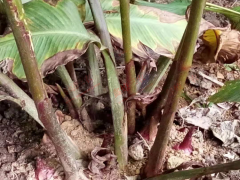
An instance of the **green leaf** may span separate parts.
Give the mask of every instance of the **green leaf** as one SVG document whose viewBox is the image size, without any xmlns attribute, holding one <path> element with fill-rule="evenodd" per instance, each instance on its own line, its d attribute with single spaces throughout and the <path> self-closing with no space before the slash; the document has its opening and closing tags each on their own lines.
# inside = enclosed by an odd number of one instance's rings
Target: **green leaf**
<svg viewBox="0 0 240 180">
<path fill-rule="evenodd" d="M 225 8 L 220 6 L 209 3 L 207 3 L 205 9 L 211 11 L 225 15 L 230 21 L 233 29 L 235 29 L 240 30 L 240 7 L 236 7 L 232 9 Z"/>
<path fill-rule="evenodd" d="M 84 53 L 91 42 L 99 42 L 99 39 L 94 35 L 88 32 L 83 25 L 77 7 L 73 2 L 66 0 L 59 1 L 56 5 L 53 6 L 43 1 L 36 0 L 25 4 L 24 9 L 26 14 L 26 18 L 32 37 L 35 52 L 39 69 L 41 69 L 42 75 L 45 76 L 46 74 L 55 70 L 57 66 L 64 64 L 75 59 Z M 20 79 L 25 79 L 25 75 L 18 51 L 12 32 L 0 38 L 0 65 L 3 69 L 12 73 Z"/>
<path fill-rule="evenodd" d="M 136 0 L 135 3 L 137 5 L 152 7 L 157 8 L 161 10 L 162 10 L 174 13 L 175 14 L 181 15 L 185 15 L 186 10 L 189 5 L 191 4 L 191 0 L 176 0 L 168 4 L 164 4 L 154 3 L 138 0 Z"/>
<path fill-rule="evenodd" d="M 232 25 L 232 28 L 239 30 L 240 30 L 240 6 L 237 7 L 235 7 L 231 10 L 235 10 L 233 11 L 238 12 L 238 14 L 234 14 L 236 13 L 233 14 L 229 14 L 225 16 L 228 17 Z"/>
<path fill-rule="evenodd" d="M 240 69 L 236 63 L 231 63 L 233 64 L 224 64 L 225 69 L 228 71 L 240 71 Z"/>
<path fill-rule="evenodd" d="M 149 59 L 150 55 L 149 48 L 153 51 L 159 55 L 163 55 L 170 58 L 173 58 L 176 52 L 179 43 L 181 39 L 187 24 L 185 17 L 174 14 L 154 8 L 150 7 L 133 5 L 131 3 L 130 7 L 131 41 L 132 45 L 132 49 L 134 53 L 143 59 Z M 109 31 L 116 46 L 120 46 L 122 49 L 122 38 L 121 19 L 120 14 L 119 1 L 115 0 L 100 0 L 105 16 L 108 28 Z M 89 6 L 86 4 L 86 15 L 85 24 L 90 24 L 93 20 L 91 15 Z"/>
<path fill-rule="evenodd" d="M 226 83 L 225 84 L 217 93 L 211 96 L 208 100 L 209 101 L 214 103 L 229 102 L 240 102 L 240 80 L 233 80 L 235 81 L 230 81 Z"/>
<path fill-rule="evenodd" d="M 191 0 L 176 0 L 168 4 L 162 4 L 154 3 L 138 0 L 136 0 L 135 3 L 136 5 L 140 5 L 144 6 L 153 7 L 166 11 L 174 13 L 180 15 L 185 15 L 186 10 L 189 5 L 191 4 Z M 206 5 L 205 10 L 206 10 L 222 14 L 226 16 L 230 21 L 233 29 L 235 29 L 240 30 L 240 6 L 232 8 L 232 9 L 225 8 L 214 4 L 208 3 L 206 3 Z"/>
</svg>

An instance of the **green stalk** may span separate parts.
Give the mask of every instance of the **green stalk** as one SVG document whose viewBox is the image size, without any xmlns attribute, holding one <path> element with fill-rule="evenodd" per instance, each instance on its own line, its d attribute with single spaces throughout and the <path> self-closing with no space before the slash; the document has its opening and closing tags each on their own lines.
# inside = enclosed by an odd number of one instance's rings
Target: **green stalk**
<svg viewBox="0 0 240 180">
<path fill-rule="evenodd" d="M 80 115 L 80 111 L 82 104 L 82 99 L 76 86 L 72 80 L 70 76 L 65 67 L 66 66 L 60 65 L 62 66 L 59 66 L 56 70 L 62 81 L 65 86 L 72 101 L 78 113 L 79 117 L 81 117 Z"/>
<path fill-rule="evenodd" d="M 170 83 L 173 76 L 169 76 L 171 75 L 169 74 L 166 79 L 161 93 L 158 95 L 157 99 L 147 106 L 147 110 L 146 117 L 147 123 L 144 127 L 141 132 L 150 142 L 154 142 L 157 132 L 157 126 L 160 121 L 161 115 L 159 112 L 161 112 L 165 103 L 166 99 L 165 97 L 169 90 L 168 88 Z M 152 71 L 149 77 L 148 76 L 149 81 L 147 85 L 144 87 L 143 92 L 148 94 L 154 92 L 155 87 L 157 86 L 162 78 L 171 62 L 172 61 L 168 58 L 163 56 L 160 56 L 158 60 L 157 68 L 157 72 Z M 175 70 L 174 65 L 172 65 L 171 69 Z M 170 69 L 170 73 L 173 74 L 173 71 L 172 73 Z M 172 64 L 176 64 L 176 62 Z M 165 84 L 169 84 L 166 86 Z"/>
<path fill-rule="evenodd" d="M 147 109 L 147 113 L 146 117 L 149 121 L 154 120 L 159 122 L 161 118 L 161 113 L 158 112 L 161 112 L 166 103 L 169 92 L 169 90 L 171 86 L 174 81 L 177 67 L 177 62 L 180 56 L 182 47 L 183 46 L 183 42 L 185 38 L 186 33 L 186 29 L 185 31 L 182 38 L 178 48 L 178 50 L 175 56 L 172 64 L 166 79 L 163 86 L 161 93 L 158 95 L 157 99 L 150 104 Z"/>
<path fill-rule="evenodd" d="M 19 52 L 26 76 L 30 90 L 38 112 L 39 117 L 41 121 L 45 127 L 55 147 L 62 164 L 64 168 L 65 174 L 67 179 L 79 180 L 78 172 L 75 160 L 76 160 L 76 154 L 73 152 L 77 152 L 73 148 L 73 145 L 68 138 L 65 132 L 61 128 L 54 113 L 52 106 L 51 99 L 48 98 L 41 76 L 39 72 L 35 55 L 33 47 L 32 39 L 29 31 L 22 4 L 20 0 L 3 0 L 5 8 L 13 33 Z"/>
<path fill-rule="evenodd" d="M 90 6 L 94 21 L 96 29 L 97 29 L 99 37 L 100 37 L 102 44 L 108 48 L 110 55 L 114 63 L 115 63 L 115 58 L 113 49 L 109 32 L 107 26 L 106 22 L 102 9 L 101 5 L 99 0 L 88 0 L 89 6 Z M 101 30 L 101 31 L 98 30 L 102 29 Z"/>
<path fill-rule="evenodd" d="M 35 105 L 33 100 L 20 88 L 14 83 L 12 79 L 9 78 L 9 77 L 2 73 L 0 73 L 0 86 L 4 87 L 11 96 L 13 96 L 11 99 L 9 96 L 8 100 L 13 100 L 13 101 L 21 106 L 23 110 L 24 110 L 31 116 L 44 128 L 43 124 L 42 123 L 39 119 L 38 117 L 38 113 Z"/>
<path fill-rule="evenodd" d="M 193 179 L 206 175 L 208 175 L 221 172 L 226 172 L 232 170 L 236 170 L 240 169 L 240 160 L 236 160 L 238 161 L 233 161 L 233 162 L 216 165 L 213 166 L 200 168 L 188 170 L 183 171 L 179 171 L 167 174 L 160 175 L 150 178 L 145 179 L 147 180 L 178 180 Z"/>
<path fill-rule="evenodd" d="M 69 111 L 72 118 L 77 119 L 78 117 L 78 116 L 77 112 L 76 112 L 74 107 L 72 103 L 63 90 L 57 83 L 56 85 L 60 94 L 64 100 L 67 106 Z"/>
<path fill-rule="evenodd" d="M 98 60 L 96 56 L 96 53 L 94 48 L 94 44 L 90 44 L 86 53 L 87 53 L 88 61 L 87 59 L 88 72 L 90 77 L 91 83 L 91 87 L 90 91 L 91 95 L 98 96 L 103 93 L 103 90 L 101 76 L 98 64 Z"/>
<path fill-rule="evenodd" d="M 78 87 L 78 83 L 77 78 L 74 67 L 74 63 L 75 62 L 71 61 L 70 62 L 65 65 L 67 66 L 65 66 L 70 76 L 76 87 L 76 88 L 80 89 Z"/>
<path fill-rule="evenodd" d="M 181 41 L 177 52 L 175 56 L 167 77 L 165 81 L 161 92 L 158 96 L 156 100 L 152 102 L 148 107 L 147 105 L 147 115 L 146 113 L 147 124 L 141 132 L 142 133 L 146 135 L 148 134 L 148 137 L 149 141 L 154 141 L 157 133 L 157 124 L 161 121 L 162 113 L 161 113 L 166 103 L 169 92 L 169 90 L 171 86 L 174 81 L 175 77 L 177 64 L 177 60 L 179 59 L 183 42 L 185 35 L 185 31 Z"/>
<path fill-rule="evenodd" d="M 114 55 L 109 55 L 106 49 L 102 53 L 106 69 L 108 85 L 109 92 L 112 112 L 113 122 L 114 127 L 115 153 L 117 156 L 120 168 L 124 170 L 127 163 L 128 154 L 127 141 L 127 128 L 126 130 L 127 125 L 126 118 L 124 115 L 124 107 L 122 94 L 117 74 L 115 67 L 115 60 L 111 57 Z M 95 23 L 96 29 L 100 35 L 101 34 L 106 33 L 105 36 L 100 36 L 101 41 L 104 42 L 108 41 L 111 42 L 110 37 L 106 36 L 107 32 L 109 34 L 106 28 L 106 21 L 105 21 L 102 9 L 98 0 L 88 0 L 89 4 L 90 4 Z M 108 39 L 110 40 L 105 40 Z"/>
<path fill-rule="evenodd" d="M 238 17 L 240 16 L 240 12 L 234 11 L 236 10 L 231 10 L 231 9 L 220 6 L 210 3 L 206 3 L 205 11 L 206 10 L 214 12 L 219 13 L 226 15 Z"/>
<path fill-rule="evenodd" d="M 132 58 L 131 39 L 130 24 L 130 20 L 129 13 L 130 9 L 129 0 L 120 0 L 120 5 L 121 23 L 122 27 L 123 47 L 125 61 L 126 81 L 127 87 L 128 97 L 134 96 L 136 93 L 136 75 L 134 62 Z M 128 103 L 129 107 L 125 107 L 129 110 L 127 112 L 128 126 L 128 134 L 133 134 L 135 131 L 135 117 L 136 105 L 136 101 L 132 101 Z"/>
<path fill-rule="evenodd" d="M 124 118 L 124 112 L 123 99 L 119 82 L 115 67 L 109 55 L 105 49 L 102 53 L 104 60 L 108 81 L 109 92 L 111 104 L 111 108 L 112 112 L 114 129 L 115 153 L 117 155 L 120 168 L 124 170 L 127 163 L 128 154 L 127 143 L 127 121 L 125 116 Z"/>
<path fill-rule="evenodd" d="M 161 171 L 163 163 L 165 157 L 164 157 L 168 141 L 172 126 L 174 118 L 177 108 L 179 99 L 183 90 L 188 73 L 190 68 L 191 68 L 193 55 L 198 35 L 201 20 L 206 1 L 207 0 L 193 0 L 192 3 L 190 15 L 189 20 L 184 38 L 182 45 L 182 48 L 179 48 L 181 51 L 177 65 L 176 74 L 175 79 L 170 87 L 169 92 L 161 122 L 155 141 L 149 155 L 149 159 L 144 170 L 145 176 L 147 177 L 151 177 L 157 174 Z"/>
<path fill-rule="evenodd" d="M 172 82 L 173 82 L 174 78 L 175 71 L 177 66 L 177 62 L 175 59 L 172 64 L 168 74 L 167 78 L 164 83 L 161 93 L 158 95 L 157 99 L 150 104 L 147 108 L 147 113 L 146 118 L 149 122 L 150 121 L 152 120 L 152 116 L 156 121 L 158 121 L 159 123 L 161 115 L 159 112 L 161 112 L 164 107 L 166 103 L 169 92 L 170 87 Z"/>
</svg>

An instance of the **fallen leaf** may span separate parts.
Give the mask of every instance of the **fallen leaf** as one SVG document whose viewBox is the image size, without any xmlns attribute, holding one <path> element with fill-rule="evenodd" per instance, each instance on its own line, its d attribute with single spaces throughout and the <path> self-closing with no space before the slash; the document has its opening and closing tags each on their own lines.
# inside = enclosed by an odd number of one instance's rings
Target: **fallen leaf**
<svg viewBox="0 0 240 180">
<path fill-rule="evenodd" d="M 99 180 L 97 179 L 112 180 L 119 180 L 119 174 L 117 168 L 117 157 L 108 149 L 107 148 L 95 147 L 95 149 L 91 152 L 91 156 L 92 160 L 90 162 L 88 166 L 88 170 L 85 171 L 86 174 L 93 179 Z"/>
<path fill-rule="evenodd" d="M 224 109 L 217 107 L 219 106 L 213 105 L 211 106 L 213 107 L 206 108 L 202 108 L 192 109 L 188 107 L 189 106 L 180 109 L 179 112 L 180 117 L 186 122 L 195 126 L 208 130 L 212 124 L 213 123 L 221 119 L 224 112 L 225 112 Z"/>
<path fill-rule="evenodd" d="M 212 131 L 214 136 L 223 142 L 223 146 L 226 146 L 234 148 L 235 147 L 240 147 L 240 135 L 239 131 L 240 127 L 240 120 L 234 120 L 232 121 L 226 121 L 218 123 L 213 124 L 210 128 Z"/>
<path fill-rule="evenodd" d="M 203 42 L 194 57 L 197 60 L 202 62 L 203 63 L 213 63 L 217 62 L 217 61 L 225 64 L 229 64 L 234 62 L 238 60 L 239 59 L 240 51 L 240 35 L 239 31 L 233 30 L 229 27 L 225 28 L 214 28 L 206 30 L 200 38 Z"/>
<path fill-rule="evenodd" d="M 217 72 L 217 78 L 222 79 L 224 79 L 223 73 L 222 75 L 220 72 Z"/>
</svg>

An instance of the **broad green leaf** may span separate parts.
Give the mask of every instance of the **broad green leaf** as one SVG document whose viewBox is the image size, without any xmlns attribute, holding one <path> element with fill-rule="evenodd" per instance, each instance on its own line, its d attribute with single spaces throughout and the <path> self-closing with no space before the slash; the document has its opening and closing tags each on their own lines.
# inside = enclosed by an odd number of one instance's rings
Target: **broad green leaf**
<svg viewBox="0 0 240 180">
<path fill-rule="evenodd" d="M 149 48 L 156 53 L 163 55 L 170 58 L 173 58 L 176 52 L 179 43 L 181 39 L 187 23 L 184 16 L 180 16 L 175 14 L 150 7 L 133 5 L 131 3 L 130 8 L 131 37 L 132 48 L 133 52 L 140 57 L 144 59 L 149 59 L 150 56 L 148 52 Z M 114 41 L 116 46 L 122 47 L 122 36 L 121 21 L 120 12 L 119 1 L 113 0 L 100 0 L 106 19 L 108 29 Z M 93 20 L 91 15 L 89 6 L 86 4 L 86 16 L 85 23 L 88 24 L 92 22 Z"/>
<path fill-rule="evenodd" d="M 227 14 L 226 17 L 228 17 L 231 22 L 232 26 L 232 28 L 239 30 L 240 30 L 240 6 L 236 7 L 235 6 L 232 10 L 238 13 L 239 14 L 233 13 L 235 14 Z"/>
<path fill-rule="evenodd" d="M 164 4 L 154 3 L 149 2 L 140 0 L 136 0 L 135 3 L 137 5 L 152 7 L 157 8 L 161 10 L 162 10 L 174 13 L 175 14 L 181 15 L 185 15 L 186 10 L 189 5 L 191 4 L 191 0 L 176 0 L 168 4 Z"/>
<path fill-rule="evenodd" d="M 229 102 L 240 102 L 240 80 L 233 80 L 235 81 L 230 81 L 226 83 L 225 84 L 217 93 L 211 96 L 208 100 L 209 101 L 214 103 Z"/>
<path fill-rule="evenodd" d="M 49 4 L 39 0 L 35 0 L 25 4 L 24 9 L 26 14 L 26 18 L 32 37 L 35 52 L 39 69 L 41 69 L 42 75 L 44 76 L 48 73 L 54 71 L 57 66 L 64 64 L 78 57 L 84 53 L 91 42 L 99 42 L 99 39 L 94 35 L 89 33 L 85 28 L 82 23 L 77 7 L 73 2 L 66 0 L 59 1 L 55 6 L 49 5 Z M 11 72 L 20 79 L 24 79 L 25 75 L 16 44 L 12 32 L 0 38 L 0 67 L 7 71 Z"/>
<path fill-rule="evenodd" d="M 154 3 L 138 0 L 136 0 L 135 3 L 136 5 L 140 5 L 144 6 L 153 7 L 166 11 L 174 13 L 180 15 L 184 15 L 188 6 L 191 4 L 191 0 L 176 0 L 168 4 L 162 4 Z M 230 21 L 233 29 L 235 29 L 240 30 L 240 6 L 230 9 L 223 7 L 210 3 L 206 3 L 206 5 L 205 10 L 206 10 L 222 14 L 226 16 Z"/>
</svg>

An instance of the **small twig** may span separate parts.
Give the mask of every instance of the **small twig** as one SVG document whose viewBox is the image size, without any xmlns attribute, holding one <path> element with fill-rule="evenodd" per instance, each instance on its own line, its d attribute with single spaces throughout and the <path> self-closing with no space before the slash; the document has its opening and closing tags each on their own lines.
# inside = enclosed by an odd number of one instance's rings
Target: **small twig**
<svg viewBox="0 0 240 180">
<path fill-rule="evenodd" d="M 146 141 L 138 131 L 137 133 L 144 143 L 145 145 L 148 149 L 150 152 L 150 147 Z"/>
<path fill-rule="evenodd" d="M 221 82 L 216 79 L 211 77 L 204 74 L 203 72 L 199 71 L 198 74 L 203 77 L 209 80 L 222 87 L 223 85 L 224 87 L 224 83 Z"/>
<path fill-rule="evenodd" d="M 236 1 L 230 6 L 232 7 L 236 4 L 238 0 L 234 0 Z"/>
<path fill-rule="evenodd" d="M 107 94 L 107 93 L 102 94 L 97 96 L 92 95 L 79 91 L 77 91 L 81 94 L 92 98 L 95 98 L 101 100 L 103 99 L 101 98 L 99 97 L 102 96 L 103 96 Z"/>
<path fill-rule="evenodd" d="M 56 83 L 56 85 L 60 94 L 65 102 L 67 106 L 69 111 L 72 118 L 77 119 L 78 117 L 78 115 L 75 108 L 74 107 L 71 101 L 60 86 Z"/>
</svg>

